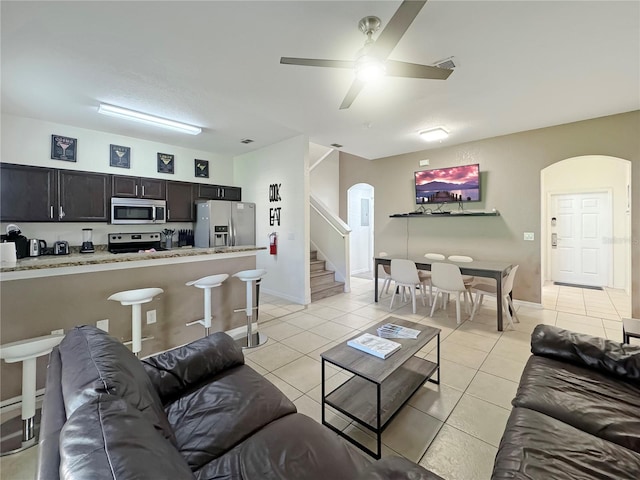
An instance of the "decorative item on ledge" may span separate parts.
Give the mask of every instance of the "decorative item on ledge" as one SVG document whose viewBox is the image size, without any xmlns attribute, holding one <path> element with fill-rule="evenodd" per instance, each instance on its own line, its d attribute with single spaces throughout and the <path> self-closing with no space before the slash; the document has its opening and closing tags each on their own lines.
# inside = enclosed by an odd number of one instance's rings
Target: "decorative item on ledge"
<svg viewBox="0 0 640 480">
<path fill-rule="evenodd" d="M 130 147 L 123 146 L 111 144 L 110 147 L 110 167 L 130 168 Z"/>
<path fill-rule="evenodd" d="M 194 159 L 195 169 L 195 177 L 209 178 L 209 162 L 205 160 Z"/>
<path fill-rule="evenodd" d="M 437 217 L 461 217 L 484 216 L 500 216 L 499 211 L 495 210 L 488 212 L 476 212 L 478 211 L 470 212 L 451 211 L 443 212 L 417 212 L 401 213 L 389 215 L 390 218 L 421 218 L 430 217 L 428 218 Z"/>
<path fill-rule="evenodd" d="M 58 135 L 51 135 L 51 159 L 63 160 L 65 161 L 76 162 L 77 139 Z"/>
<path fill-rule="evenodd" d="M 157 152 L 157 169 L 158 173 L 163 173 L 174 174 L 174 155 Z"/>
</svg>

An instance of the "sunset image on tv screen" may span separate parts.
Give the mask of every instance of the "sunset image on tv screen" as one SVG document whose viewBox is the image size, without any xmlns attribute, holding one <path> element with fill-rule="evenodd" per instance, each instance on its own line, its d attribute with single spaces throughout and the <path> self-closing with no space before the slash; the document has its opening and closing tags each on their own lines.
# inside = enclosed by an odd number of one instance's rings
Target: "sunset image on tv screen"
<svg viewBox="0 0 640 480">
<path fill-rule="evenodd" d="M 429 170 L 415 172 L 416 204 L 422 204 L 466 202 L 480 201 L 479 174 L 479 164 L 469 165 Z"/>
</svg>

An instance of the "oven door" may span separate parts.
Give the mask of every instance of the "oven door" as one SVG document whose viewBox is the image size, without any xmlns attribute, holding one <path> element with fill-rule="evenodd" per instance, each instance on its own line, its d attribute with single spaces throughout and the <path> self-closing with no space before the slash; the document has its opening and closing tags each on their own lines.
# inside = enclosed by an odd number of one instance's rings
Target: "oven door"
<svg viewBox="0 0 640 480">
<path fill-rule="evenodd" d="M 165 223 L 166 202 L 158 200 L 132 199 L 128 199 L 113 197 L 111 200 L 111 224 L 146 224 Z"/>
</svg>

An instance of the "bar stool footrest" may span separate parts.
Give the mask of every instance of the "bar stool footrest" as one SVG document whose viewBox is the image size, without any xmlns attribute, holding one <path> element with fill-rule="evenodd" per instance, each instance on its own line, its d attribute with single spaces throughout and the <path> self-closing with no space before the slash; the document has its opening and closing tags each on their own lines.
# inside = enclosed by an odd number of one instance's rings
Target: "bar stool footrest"
<svg viewBox="0 0 640 480">
<path fill-rule="evenodd" d="M 141 342 L 147 341 L 150 340 L 152 340 L 156 337 L 152 336 L 146 336 L 148 337 L 143 337 L 141 338 Z M 123 342 L 123 345 L 130 345 L 134 342 L 131 340 L 129 341 Z"/>
<path fill-rule="evenodd" d="M 258 347 L 264 345 L 268 340 L 268 336 L 261 332 L 256 332 L 251 335 L 252 339 L 251 346 L 248 346 L 248 339 L 247 334 L 235 340 L 236 343 L 244 349 L 250 349 Z"/>
</svg>

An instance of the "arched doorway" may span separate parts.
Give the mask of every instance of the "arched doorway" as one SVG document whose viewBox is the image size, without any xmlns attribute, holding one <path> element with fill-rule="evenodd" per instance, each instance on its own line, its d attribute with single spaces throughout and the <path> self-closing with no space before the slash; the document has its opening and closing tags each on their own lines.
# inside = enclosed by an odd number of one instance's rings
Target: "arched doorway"
<svg viewBox="0 0 640 480">
<path fill-rule="evenodd" d="M 549 166 L 541 171 L 541 272 L 542 285 L 551 281 L 563 281 L 567 283 L 623 289 L 630 294 L 631 282 L 631 242 L 624 239 L 631 239 L 631 162 L 620 158 L 600 155 L 588 155 L 566 159 Z"/>
<path fill-rule="evenodd" d="M 352 230 L 350 236 L 350 258 L 351 274 L 365 277 L 372 278 L 373 256 L 373 239 L 374 227 L 373 223 L 374 215 L 374 187 L 365 183 L 360 183 L 352 186 L 348 190 L 348 217 L 347 222 Z"/>
</svg>

